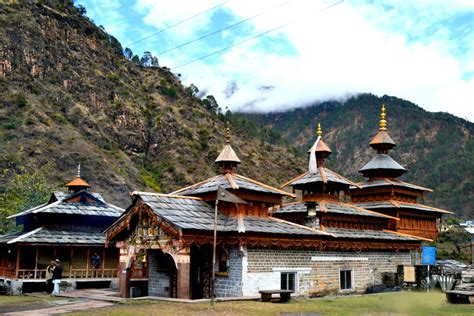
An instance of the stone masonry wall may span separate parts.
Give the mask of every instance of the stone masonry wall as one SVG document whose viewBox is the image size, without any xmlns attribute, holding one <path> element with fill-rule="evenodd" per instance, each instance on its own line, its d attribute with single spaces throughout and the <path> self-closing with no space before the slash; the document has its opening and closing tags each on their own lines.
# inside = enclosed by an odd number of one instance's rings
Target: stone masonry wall
<svg viewBox="0 0 474 316">
<path fill-rule="evenodd" d="M 242 260 L 243 256 L 237 247 L 233 247 L 229 249 L 229 263 L 228 276 L 217 276 L 215 285 L 216 297 L 237 297 L 242 296 Z"/>
<path fill-rule="evenodd" d="M 280 278 L 282 272 L 296 272 L 296 294 L 303 295 L 319 295 L 333 293 L 341 293 L 339 286 L 339 276 L 340 270 L 352 270 L 353 280 L 353 289 L 346 292 L 363 292 L 369 285 L 381 283 L 382 272 L 397 272 L 397 265 L 411 265 L 410 252 L 349 252 L 301 250 L 278 249 L 248 248 L 243 263 L 243 295 L 257 295 L 259 290 L 280 288 Z"/>
<path fill-rule="evenodd" d="M 157 251 L 149 251 L 148 262 L 148 295 L 153 296 L 165 297 L 169 297 L 169 274 L 167 273 L 157 271 Z"/>
</svg>

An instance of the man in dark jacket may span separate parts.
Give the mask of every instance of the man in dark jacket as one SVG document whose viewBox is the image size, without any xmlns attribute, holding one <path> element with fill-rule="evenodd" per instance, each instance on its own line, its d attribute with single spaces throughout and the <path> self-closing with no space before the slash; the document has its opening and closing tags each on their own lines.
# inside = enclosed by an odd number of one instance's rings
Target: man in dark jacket
<svg viewBox="0 0 474 316">
<path fill-rule="evenodd" d="M 52 283 L 53 281 L 54 286 L 53 295 L 58 295 L 59 293 L 59 286 L 61 281 L 62 275 L 62 267 L 59 259 L 56 259 L 55 262 L 55 267 L 52 272 L 53 272 Z"/>
</svg>

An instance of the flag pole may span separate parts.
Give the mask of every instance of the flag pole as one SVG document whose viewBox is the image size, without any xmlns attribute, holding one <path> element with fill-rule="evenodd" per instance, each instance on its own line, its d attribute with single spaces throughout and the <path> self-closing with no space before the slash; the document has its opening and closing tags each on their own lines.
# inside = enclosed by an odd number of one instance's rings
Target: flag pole
<svg viewBox="0 0 474 316">
<path fill-rule="evenodd" d="M 218 197 L 217 197 L 215 202 L 214 219 L 214 232 L 213 241 L 213 259 L 212 263 L 211 280 L 211 286 L 212 290 L 211 295 L 211 304 L 213 308 L 215 308 L 215 304 L 214 300 L 215 296 L 215 273 L 216 253 L 216 249 L 217 223 L 218 203 Z"/>
</svg>

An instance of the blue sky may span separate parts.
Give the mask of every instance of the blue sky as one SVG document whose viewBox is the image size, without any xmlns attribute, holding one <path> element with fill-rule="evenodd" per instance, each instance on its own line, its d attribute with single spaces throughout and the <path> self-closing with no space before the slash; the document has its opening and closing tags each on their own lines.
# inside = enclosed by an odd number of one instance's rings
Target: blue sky
<svg viewBox="0 0 474 316">
<path fill-rule="evenodd" d="M 98 25 L 103 25 L 108 32 L 118 38 L 124 47 L 129 47 L 140 56 L 147 50 L 158 56 L 160 64 L 182 74 L 184 84 L 194 83 L 199 89 L 215 96 L 221 106 L 236 110 L 259 111 L 278 111 L 330 99 L 342 99 L 360 92 L 371 92 L 379 95 L 388 94 L 410 100 L 431 111 L 446 111 L 474 122 L 474 0 L 433 0 L 405 1 L 399 0 L 353 1 L 305 0 L 198 0 L 130 0 L 124 1 L 100 0 L 80 0 L 75 3 L 84 5 L 90 18 Z M 201 57 L 285 24 L 286 26 L 226 51 L 180 67 Z M 166 53 L 159 53 L 256 15 L 253 19 L 193 43 Z M 206 10 L 208 11 L 178 25 L 137 43 L 141 39 Z M 239 88 L 231 95 L 224 93 L 231 82 Z M 270 85 L 273 89 L 261 89 Z"/>
</svg>

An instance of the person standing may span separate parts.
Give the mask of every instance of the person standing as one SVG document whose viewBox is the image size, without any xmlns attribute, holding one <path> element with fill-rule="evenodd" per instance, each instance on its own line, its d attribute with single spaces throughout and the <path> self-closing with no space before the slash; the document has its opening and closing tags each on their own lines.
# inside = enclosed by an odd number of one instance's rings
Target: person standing
<svg viewBox="0 0 474 316">
<path fill-rule="evenodd" d="M 46 288 L 47 294 L 51 294 L 53 290 L 53 271 L 55 267 L 55 261 L 51 261 L 47 267 L 46 272 L 45 279 L 46 277 Z"/>
<path fill-rule="evenodd" d="M 53 293 L 53 295 L 58 295 L 59 293 L 59 288 L 62 276 L 62 269 L 59 258 L 58 260 L 57 258 L 55 261 L 55 266 L 53 270 L 52 282 L 54 286 Z"/>
<path fill-rule="evenodd" d="M 99 276 L 100 260 L 101 259 L 98 253 L 96 252 L 95 251 L 93 255 L 91 258 L 91 264 L 93 268 L 93 275 L 94 277 L 98 277 Z"/>
</svg>

